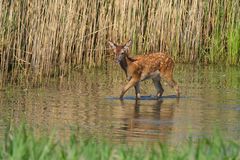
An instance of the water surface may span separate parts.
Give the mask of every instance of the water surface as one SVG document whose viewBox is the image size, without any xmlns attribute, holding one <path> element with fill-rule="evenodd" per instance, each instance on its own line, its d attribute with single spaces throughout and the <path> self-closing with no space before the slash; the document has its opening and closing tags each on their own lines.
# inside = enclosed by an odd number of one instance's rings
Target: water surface
<svg viewBox="0 0 240 160">
<path fill-rule="evenodd" d="M 69 136 L 71 132 L 88 135 L 96 137 L 104 137 L 112 141 L 117 142 L 121 141 L 130 143 L 141 142 L 163 141 L 169 143 L 176 143 L 186 141 L 190 135 L 195 138 L 206 136 L 211 136 L 217 127 L 225 136 L 230 138 L 239 139 L 240 131 L 240 69 L 232 67 L 208 66 L 178 65 L 175 70 L 175 79 L 179 84 L 181 91 L 181 96 L 178 100 L 174 95 L 174 90 L 170 88 L 162 81 L 165 90 L 163 98 L 156 100 L 154 96 L 156 92 L 151 81 L 152 80 L 141 82 L 141 91 L 144 99 L 135 102 L 134 95 L 134 89 L 129 90 L 126 95 L 125 100 L 121 101 L 117 99 L 120 93 L 122 86 L 127 82 L 123 72 L 116 65 L 73 73 L 71 77 L 64 78 L 61 82 L 54 80 L 45 87 L 39 88 L 12 87 L 0 92 L 0 136 L 3 137 L 7 124 L 19 124 L 24 120 L 28 125 L 32 126 L 37 134 L 50 133 L 54 130 L 61 139 Z"/>
</svg>

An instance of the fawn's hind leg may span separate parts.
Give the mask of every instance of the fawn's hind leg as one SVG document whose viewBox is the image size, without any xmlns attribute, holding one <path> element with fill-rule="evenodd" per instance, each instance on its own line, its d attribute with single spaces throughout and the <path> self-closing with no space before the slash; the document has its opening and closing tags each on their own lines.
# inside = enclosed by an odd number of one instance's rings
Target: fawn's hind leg
<svg viewBox="0 0 240 160">
<path fill-rule="evenodd" d="M 180 96 L 179 87 L 176 82 L 173 78 L 174 64 L 173 60 L 170 57 L 169 60 L 168 58 L 166 62 L 165 60 L 166 64 L 167 65 L 164 65 L 160 66 L 160 69 L 161 77 L 163 77 L 167 82 L 170 87 L 175 89 L 176 95 L 178 97 Z"/>
<path fill-rule="evenodd" d="M 179 87 L 176 82 L 172 77 L 166 77 L 166 80 L 167 82 L 170 87 L 175 89 L 176 95 L 178 98 L 180 96 Z"/>
<path fill-rule="evenodd" d="M 160 80 L 160 76 L 159 76 L 155 78 L 152 78 L 154 85 L 157 91 L 157 97 L 161 97 L 164 91 L 164 90 L 161 84 Z"/>
</svg>

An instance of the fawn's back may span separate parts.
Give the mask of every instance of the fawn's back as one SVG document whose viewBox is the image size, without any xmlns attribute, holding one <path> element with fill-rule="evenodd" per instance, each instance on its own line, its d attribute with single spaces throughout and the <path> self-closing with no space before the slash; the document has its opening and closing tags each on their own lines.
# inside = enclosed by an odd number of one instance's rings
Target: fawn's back
<svg viewBox="0 0 240 160">
<path fill-rule="evenodd" d="M 160 74 L 160 76 L 167 79 L 171 78 L 174 66 L 174 62 L 171 57 L 164 53 L 158 52 L 156 53 L 152 53 L 144 55 L 142 55 L 134 57 L 135 60 L 132 65 L 133 66 L 129 66 L 129 70 L 130 74 L 134 74 L 134 70 L 135 72 L 137 69 L 137 74 L 141 74 L 141 80 L 142 80 L 154 77 L 155 75 Z"/>
</svg>

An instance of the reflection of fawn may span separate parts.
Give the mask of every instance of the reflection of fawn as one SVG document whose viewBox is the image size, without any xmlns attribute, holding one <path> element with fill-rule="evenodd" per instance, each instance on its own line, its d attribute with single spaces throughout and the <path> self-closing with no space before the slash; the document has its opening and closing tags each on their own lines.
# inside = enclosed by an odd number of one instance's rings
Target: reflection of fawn
<svg viewBox="0 0 240 160">
<path fill-rule="evenodd" d="M 162 76 L 168 83 L 172 88 L 175 88 L 177 96 L 179 97 L 179 88 L 176 82 L 174 81 L 173 76 L 174 62 L 171 57 L 170 57 L 166 54 L 160 52 L 156 53 L 153 53 L 145 55 L 141 55 L 133 58 L 129 57 L 128 50 L 132 43 L 131 39 L 124 45 L 118 45 L 110 41 L 108 41 L 109 44 L 114 51 L 115 54 L 118 62 L 125 73 L 129 81 L 124 87 L 119 98 L 122 99 L 124 95 L 128 90 L 130 87 L 135 86 L 136 98 L 140 99 L 140 89 L 139 82 L 151 78 L 157 91 L 157 97 L 161 97 L 164 91 L 164 88 L 163 90 L 160 80 Z"/>
</svg>

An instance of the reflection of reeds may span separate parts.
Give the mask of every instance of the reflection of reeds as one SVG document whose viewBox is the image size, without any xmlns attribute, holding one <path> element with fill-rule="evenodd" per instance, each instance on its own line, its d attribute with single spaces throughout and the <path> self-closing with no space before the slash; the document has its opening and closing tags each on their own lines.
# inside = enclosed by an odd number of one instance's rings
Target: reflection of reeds
<svg viewBox="0 0 240 160">
<path fill-rule="evenodd" d="M 215 0 L 203 1 L 173 0 L 169 1 L 151 0 L 132 1 L 124 0 L 93 0 L 89 1 L 79 0 L 68 0 L 50 1 L 46 0 L 38 1 L 25 0 L 17 1 L 11 1 L 3 0 L 0 4 L 0 42 L 1 82 L 6 81 L 10 76 L 11 80 L 30 78 L 34 81 L 41 81 L 43 76 L 49 77 L 53 75 L 65 75 L 71 67 L 88 66 L 94 66 L 102 64 L 104 61 L 106 49 L 106 40 L 111 39 L 120 42 L 132 38 L 134 43 L 133 48 L 134 53 L 150 51 L 166 51 L 171 54 L 177 61 L 186 62 L 205 62 L 210 63 L 222 62 L 230 64 L 235 64 L 239 63 L 240 43 L 240 2 L 237 0 Z M 19 77 L 20 74 L 25 77 Z"/>
</svg>

